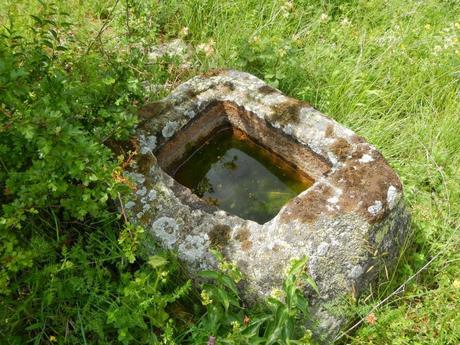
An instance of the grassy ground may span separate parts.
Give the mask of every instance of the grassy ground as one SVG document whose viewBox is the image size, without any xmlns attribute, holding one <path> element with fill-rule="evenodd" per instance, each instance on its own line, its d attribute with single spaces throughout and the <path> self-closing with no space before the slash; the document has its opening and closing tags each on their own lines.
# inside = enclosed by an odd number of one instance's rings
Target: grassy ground
<svg viewBox="0 0 460 345">
<path fill-rule="evenodd" d="M 70 13 L 76 50 L 97 47 L 99 54 L 125 59 L 140 85 L 151 84 L 167 85 L 156 93 L 147 93 L 145 101 L 161 98 L 180 82 L 208 69 L 221 67 L 245 70 L 266 80 L 290 96 L 305 100 L 321 111 L 357 132 L 378 148 L 401 177 L 413 219 L 413 241 L 389 281 L 362 298 L 353 309 L 365 320 L 357 330 L 344 334 L 340 341 L 352 344 L 453 344 L 460 342 L 460 234 L 460 2 L 456 0 L 416 0 L 324 1 L 302 0 L 292 2 L 277 0 L 193 1 L 171 0 L 162 2 L 124 1 L 85 1 L 68 0 L 57 3 L 59 8 Z M 40 6 L 33 0 L 12 1 L 3 0 L 0 6 L 0 23 L 7 25 L 11 19 L 19 29 L 32 24 L 29 14 L 35 14 Z M 190 55 L 156 63 L 149 61 L 148 50 L 155 45 L 178 37 L 182 38 L 190 48 Z M 374 310 L 374 306 L 405 282 L 404 288 Z"/>
</svg>

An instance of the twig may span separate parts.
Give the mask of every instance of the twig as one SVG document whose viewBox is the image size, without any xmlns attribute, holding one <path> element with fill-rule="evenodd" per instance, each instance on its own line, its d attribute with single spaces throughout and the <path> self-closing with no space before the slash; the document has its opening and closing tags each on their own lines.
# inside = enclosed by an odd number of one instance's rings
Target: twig
<svg viewBox="0 0 460 345">
<path fill-rule="evenodd" d="M 101 27 L 95 38 L 90 44 L 87 49 L 86 53 L 87 55 L 96 41 L 97 41 L 113 19 L 113 14 L 120 0 L 116 0 L 116 1 L 108 17 L 108 18 Z"/>
<path fill-rule="evenodd" d="M 131 36 L 131 31 L 129 22 L 130 20 L 129 4 L 129 0 L 127 0 L 126 3 L 125 9 L 126 17 L 126 21 L 127 35 L 128 37 Z"/>
<path fill-rule="evenodd" d="M 125 223 L 128 223 L 128 221 L 125 210 L 121 197 L 119 192 L 117 193 L 118 197 L 121 207 L 121 212 L 125 221 Z"/>
</svg>

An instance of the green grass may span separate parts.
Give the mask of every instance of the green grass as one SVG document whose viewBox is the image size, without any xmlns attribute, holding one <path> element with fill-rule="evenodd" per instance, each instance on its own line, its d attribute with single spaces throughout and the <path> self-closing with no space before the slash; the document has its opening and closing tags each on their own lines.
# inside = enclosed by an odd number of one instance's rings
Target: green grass
<svg viewBox="0 0 460 345">
<path fill-rule="evenodd" d="M 125 1 L 87 1 L 67 0 L 59 2 L 59 8 L 70 13 L 75 43 L 71 46 L 77 56 L 89 47 L 108 61 L 123 61 L 138 82 L 167 85 L 166 90 L 146 96 L 141 102 L 161 98 L 175 86 L 192 76 L 212 68 L 234 68 L 250 72 L 269 82 L 291 96 L 305 100 L 324 113 L 357 132 L 378 148 L 401 177 L 405 188 L 405 197 L 412 214 L 413 242 L 407 249 L 391 279 L 360 299 L 356 306 L 350 308 L 367 320 L 355 331 L 344 335 L 340 341 L 352 344 L 455 344 L 460 342 L 460 237 L 460 2 L 456 0 L 401 1 L 397 0 L 345 1 L 281 1 L 237 0 L 233 1 L 197 0 L 172 0 L 161 2 L 129 1 L 128 13 Z M 191 49 L 190 67 L 182 68 L 180 59 L 167 59 L 155 64 L 149 63 L 145 52 L 154 45 L 180 36 L 184 26 L 189 30 L 184 39 Z M 20 31 L 33 23 L 28 14 L 38 13 L 39 3 L 33 0 L 4 0 L 0 5 L 0 23 L 8 25 L 10 19 Z M 405 285 L 404 291 L 393 296 L 373 312 L 376 319 L 366 317 L 370 310 L 421 268 L 434 257 L 433 261 Z M 196 49 L 201 44 L 209 44 L 213 49 L 206 54 Z"/>
</svg>

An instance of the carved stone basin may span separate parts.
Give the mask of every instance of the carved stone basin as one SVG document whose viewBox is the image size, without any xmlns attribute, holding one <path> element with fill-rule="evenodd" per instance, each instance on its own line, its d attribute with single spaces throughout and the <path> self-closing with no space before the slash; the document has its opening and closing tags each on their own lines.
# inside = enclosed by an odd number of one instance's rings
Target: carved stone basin
<svg viewBox="0 0 460 345">
<path fill-rule="evenodd" d="M 379 152 L 362 138 L 305 103 L 288 97 L 250 74 L 227 70 L 196 77 L 179 86 L 172 94 L 160 102 L 145 107 L 141 112 L 141 121 L 137 130 L 140 154 L 130 174 L 137 184 L 135 196 L 126 206 L 133 219 L 148 228 L 164 247 L 176 250 L 192 274 L 198 270 L 211 268 L 216 264 L 209 249 L 218 246 L 228 259 L 236 262 L 246 278 L 242 294 L 250 302 L 267 295 L 275 288 L 280 287 L 285 269 L 291 259 L 306 255 L 309 259 L 308 271 L 318 286 L 320 295 L 306 291 L 312 304 L 314 317 L 318 320 L 321 331 L 328 336 L 336 334 L 347 318 L 337 312 L 337 306 L 351 294 L 357 295 L 372 284 L 382 267 L 391 268 L 406 237 L 409 227 L 409 218 L 403 203 L 401 182 Z M 242 218 L 211 205 L 168 175 L 190 150 L 206 141 L 214 132 L 223 126 L 242 133 L 269 152 L 287 162 L 297 171 L 312 178 L 314 183 L 289 201 L 267 222 L 258 222 Z"/>
</svg>

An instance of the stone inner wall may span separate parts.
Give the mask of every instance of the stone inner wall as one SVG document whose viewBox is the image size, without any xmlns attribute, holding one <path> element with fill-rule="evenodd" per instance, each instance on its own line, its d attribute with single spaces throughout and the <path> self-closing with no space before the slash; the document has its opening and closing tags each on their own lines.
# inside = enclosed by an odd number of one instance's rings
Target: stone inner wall
<svg viewBox="0 0 460 345">
<path fill-rule="evenodd" d="M 331 164 L 315 153 L 306 146 L 293 140 L 278 129 L 272 127 L 260 118 L 231 102 L 214 102 L 199 114 L 185 127 L 162 145 L 155 154 L 162 169 L 169 172 L 174 171 L 183 158 L 192 150 L 201 145 L 216 132 L 226 127 L 241 131 L 238 135 L 244 134 L 251 140 L 274 154 L 274 161 L 281 158 L 299 171 L 302 178 L 316 179 L 328 172 Z"/>
</svg>

